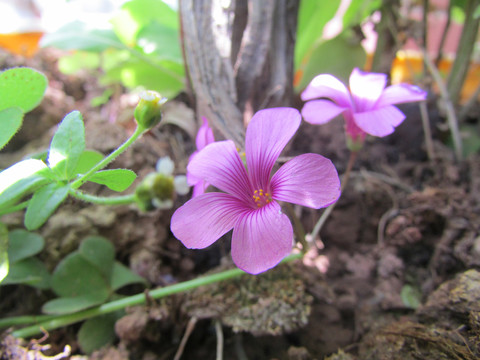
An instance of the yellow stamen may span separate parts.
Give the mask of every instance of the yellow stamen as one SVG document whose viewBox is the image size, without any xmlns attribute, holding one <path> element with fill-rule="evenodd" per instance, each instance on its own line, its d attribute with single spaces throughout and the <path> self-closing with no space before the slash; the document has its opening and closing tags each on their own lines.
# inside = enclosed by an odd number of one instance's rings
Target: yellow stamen
<svg viewBox="0 0 480 360">
<path fill-rule="evenodd" d="M 266 191 L 265 193 L 263 189 L 255 189 L 253 193 L 252 197 L 257 207 L 259 208 L 268 204 L 272 202 L 271 194 L 267 192 Z"/>
</svg>

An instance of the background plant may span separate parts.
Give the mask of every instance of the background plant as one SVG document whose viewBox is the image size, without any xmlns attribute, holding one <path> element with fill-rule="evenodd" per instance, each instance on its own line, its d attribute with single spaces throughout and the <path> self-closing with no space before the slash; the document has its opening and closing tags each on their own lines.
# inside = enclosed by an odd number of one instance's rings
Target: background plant
<svg viewBox="0 0 480 360">
<path fill-rule="evenodd" d="M 51 46 L 72 52 L 59 59 L 59 69 L 65 73 L 74 73 L 82 69 L 94 69 L 100 72 L 99 82 L 104 85 L 121 84 L 129 89 L 143 88 L 156 91 L 169 98 L 175 97 L 184 87 L 184 70 L 179 38 L 178 13 L 162 1 L 154 0 L 132 0 L 127 2 L 122 6 L 121 11 L 114 15 L 109 23 L 102 29 L 90 28 L 84 23 L 77 21 L 66 25 L 55 32 L 44 36 L 41 42 L 41 46 Z M 110 95 L 112 91 L 107 91 L 105 98 Z"/>
</svg>

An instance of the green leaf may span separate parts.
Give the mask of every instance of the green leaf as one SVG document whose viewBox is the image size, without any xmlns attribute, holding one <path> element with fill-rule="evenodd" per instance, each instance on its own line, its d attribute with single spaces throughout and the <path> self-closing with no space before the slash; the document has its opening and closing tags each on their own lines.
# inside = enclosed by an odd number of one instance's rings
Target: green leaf
<svg viewBox="0 0 480 360">
<path fill-rule="evenodd" d="M 3 281 L 8 274 L 9 270 L 8 246 L 8 230 L 6 226 L 2 223 L 0 223 L 0 283 Z"/>
<path fill-rule="evenodd" d="M 44 304 L 42 308 L 42 312 L 46 314 L 57 315 L 67 314 L 76 312 L 87 309 L 94 306 L 99 305 L 103 303 L 107 300 L 108 296 L 106 297 L 101 293 L 90 293 L 74 297 L 62 297 L 55 299 L 51 300 Z"/>
<path fill-rule="evenodd" d="M 314 49 L 310 58 L 304 69 L 304 74 L 300 83 L 297 88 L 302 89 L 317 75 L 323 73 L 329 73 L 341 79 L 348 79 L 351 72 L 354 67 L 358 67 L 362 68 L 366 59 L 366 54 L 361 44 L 352 44 L 346 34 L 343 33 L 338 36 L 330 40 L 324 42 L 320 44 Z"/>
<path fill-rule="evenodd" d="M 52 139 L 47 160 L 49 166 L 59 178 L 59 180 L 69 180 L 76 176 L 74 171 L 85 148 L 85 132 L 84 125 L 81 113 L 77 111 L 72 111 L 71 113 L 67 114 L 60 124 Z"/>
<path fill-rule="evenodd" d="M 108 283 L 111 278 L 115 255 L 115 251 L 114 247 L 111 242 L 104 238 L 99 236 L 91 236 L 84 239 L 80 245 L 79 252 L 87 261 L 98 269 L 102 273 L 105 278 Z"/>
<path fill-rule="evenodd" d="M 56 32 L 44 35 L 40 42 L 40 46 L 45 47 L 50 46 L 65 50 L 80 50 L 100 52 L 109 48 L 112 47 L 121 49 L 126 48 L 111 29 L 93 29 L 86 24 L 80 21 L 74 21 L 60 28 Z"/>
<path fill-rule="evenodd" d="M 97 267 L 85 259 L 85 257 L 77 251 L 70 254 L 61 261 L 57 266 L 52 276 L 52 288 L 55 293 L 61 297 L 66 298 L 73 298 L 90 294 L 94 294 L 93 298 L 98 299 L 107 299 L 110 294 L 109 285 L 104 275 L 99 271 Z"/>
<path fill-rule="evenodd" d="M 92 52 L 82 51 L 77 51 L 71 54 L 63 56 L 58 60 L 58 67 L 61 72 L 65 74 L 75 74 L 81 70 L 90 69 L 92 70 L 100 67 L 101 61 L 100 54 Z"/>
<path fill-rule="evenodd" d="M 146 280 L 138 275 L 132 272 L 129 268 L 117 261 L 114 263 L 111 283 L 111 287 L 114 292 L 124 286 L 131 284 L 140 283 L 146 284 Z"/>
<path fill-rule="evenodd" d="M 0 172 L 0 208 L 5 208 L 15 202 L 20 198 L 30 193 L 51 182 L 48 178 L 50 170 L 43 161 L 35 159 L 28 159 L 19 162 Z"/>
<path fill-rule="evenodd" d="M 44 224 L 49 217 L 64 200 L 68 194 L 69 188 L 68 184 L 65 185 L 54 183 L 45 186 L 34 193 L 28 205 L 25 215 L 25 221 L 24 219 L 25 227 L 29 230 L 33 230 L 37 229 Z"/>
<path fill-rule="evenodd" d="M 136 58 L 129 58 L 127 61 L 118 63 L 113 68 L 105 69 L 106 73 L 101 79 L 102 84 L 106 85 L 120 81 L 125 86 L 132 89 L 141 86 L 150 90 L 156 91 L 168 98 L 174 97 L 183 89 L 184 85 L 183 81 L 184 75 L 184 70 L 182 65 L 175 62 L 167 61 L 162 61 L 158 62 L 158 66 L 144 60 Z"/>
<path fill-rule="evenodd" d="M 114 328 L 118 317 L 119 316 L 115 313 L 105 315 L 96 317 L 89 319 L 82 324 L 78 333 L 78 342 L 83 352 L 90 355 L 93 351 L 97 350 L 106 345 L 110 344 L 115 340 L 116 336 Z"/>
<path fill-rule="evenodd" d="M 29 232 L 25 230 L 21 229 L 17 229 L 9 232 L 9 240 L 8 255 L 10 263 L 13 264 L 16 262 L 38 254 L 44 247 L 44 241 L 43 237 L 37 234 Z"/>
<path fill-rule="evenodd" d="M 421 293 L 419 289 L 411 285 L 407 284 L 402 287 L 401 292 L 401 298 L 404 305 L 409 308 L 413 309 L 417 309 L 421 304 Z"/>
<path fill-rule="evenodd" d="M 35 70 L 28 68 L 12 68 L 4 71 L 0 73 L 0 111 L 10 107 L 18 107 L 25 113 L 36 107 L 41 101 L 47 86 L 47 78 L 41 73 Z"/>
<path fill-rule="evenodd" d="M 137 44 L 142 50 L 146 54 L 150 56 L 154 56 L 160 59 L 165 59 L 174 61 L 181 64 L 183 63 L 183 58 L 180 46 L 180 42 L 179 38 L 178 29 L 169 27 L 166 26 L 157 22 L 154 22 L 144 27 L 138 34 L 137 39 Z"/>
<path fill-rule="evenodd" d="M 97 107 L 108 103 L 111 97 L 114 93 L 114 91 L 110 88 L 108 89 L 106 89 L 102 94 L 91 99 L 90 104 L 93 107 Z"/>
<path fill-rule="evenodd" d="M 466 158 L 472 155 L 480 152 L 480 133 L 478 129 L 478 125 L 476 124 L 463 123 L 459 127 L 460 133 L 462 140 L 462 144 L 463 156 Z M 454 149 L 454 143 L 451 134 L 447 139 L 446 143 L 450 148 Z"/>
<path fill-rule="evenodd" d="M 475 10 L 473 16 L 474 19 L 480 18 L 480 5 L 478 5 Z"/>
<path fill-rule="evenodd" d="M 464 24 L 465 20 L 466 12 L 468 1 L 466 0 L 452 0 L 451 3 L 451 14 L 450 14 L 453 21 L 459 24 Z"/>
<path fill-rule="evenodd" d="M 83 174 L 87 172 L 92 168 L 104 158 L 104 155 L 99 152 L 91 150 L 86 150 L 81 154 L 76 167 L 74 170 L 75 175 L 76 174 Z"/>
<path fill-rule="evenodd" d="M 312 50 L 316 42 L 320 40 L 322 36 L 325 24 L 332 19 L 340 4 L 339 0 L 322 1 L 314 0 L 301 0 L 300 5 L 298 18 L 297 35 L 297 39 L 295 45 L 295 69 L 298 69 L 302 67 L 302 62 Z"/>
<path fill-rule="evenodd" d="M 156 22 L 166 27 L 173 29 L 178 30 L 179 24 L 178 15 L 176 11 L 171 8 L 162 1 L 154 0 L 136 0 L 128 2 L 123 5 L 121 11 L 110 21 L 112 24 L 115 32 L 123 42 L 130 45 L 134 44 L 138 34 L 142 28 L 151 23 Z"/>
<path fill-rule="evenodd" d="M 16 133 L 22 124 L 23 118 L 23 114 L 22 110 L 18 107 L 10 107 L 0 111 L 0 150 L 5 146 Z"/>
<path fill-rule="evenodd" d="M 136 178 L 136 174 L 132 171 L 127 169 L 114 169 L 110 170 L 105 170 L 99 171 L 93 174 L 88 180 L 89 181 L 107 186 L 110 189 L 114 191 L 121 192 L 125 190 L 133 183 Z"/>
<path fill-rule="evenodd" d="M 11 265 L 7 276 L 2 283 L 2 285 L 17 284 L 23 284 L 33 286 L 40 289 L 48 289 L 50 286 L 50 276 L 44 264 L 38 259 L 34 257 L 31 257 L 17 262 Z"/>
<path fill-rule="evenodd" d="M 380 9 L 382 2 L 381 0 L 352 0 L 343 17 L 343 27 L 346 28 L 362 23 L 365 18 L 371 15 L 374 11 Z"/>
</svg>

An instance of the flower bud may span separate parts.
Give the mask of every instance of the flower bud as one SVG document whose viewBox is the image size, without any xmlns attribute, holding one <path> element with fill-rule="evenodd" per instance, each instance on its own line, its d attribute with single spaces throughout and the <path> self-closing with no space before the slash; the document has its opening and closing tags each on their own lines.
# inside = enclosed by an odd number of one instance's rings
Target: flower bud
<svg viewBox="0 0 480 360">
<path fill-rule="evenodd" d="M 346 144 L 348 149 L 353 152 L 357 152 L 361 150 L 363 148 L 364 140 L 362 137 L 359 137 L 353 138 L 347 134 L 346 135 Z"/>
<path fill-rule="evenodd" d="M 138 104 L 135 109 L 134 116 L 138 124 L 145 129 L 149 129 L 153 127 L 158 124 L 161 120 L 162 115 L 160 110 L 167 99 L 162 97 L 161 95 L 156 92 L 152 91 L 144 91 L 139 95 L 140 99 Z"/>
<path fill-rule="evenodd" d="M 152 202 L 152 198 L 153 198 L 151 190 L 151 185 L 153 178 L 148 179 L 148 175 L 137 187 L 135 190 L 135 194 L 136 202 L 139 207 L 142 211 L 148 211 L 153 210 L 154 206 Z"/>
<path fill-rule="evenodd" d="M 174 181 L 174 177 L 170 176 L 159 173 L 157 173 L 154 180 L 152 184 L 152 192 L 155 198 L 162 200 L 173 199 L 175 192 Z"/>
</svg>

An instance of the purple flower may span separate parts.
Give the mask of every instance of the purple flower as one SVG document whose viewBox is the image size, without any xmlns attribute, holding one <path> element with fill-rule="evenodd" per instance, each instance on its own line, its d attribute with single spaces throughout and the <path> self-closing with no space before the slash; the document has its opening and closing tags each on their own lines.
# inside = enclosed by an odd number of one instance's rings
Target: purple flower
<svg viewBox="0 0 480 360">
<path fill-rule="evenodd" d="M 301 122 L 301 115 L 297 110 L 290 108 L 277 108 L 258 111 L 252 118 L 246 133 L 246 167 L 242 161 L 233 141 L 228 140 L 211 143 L 198 153 L 188 166 L 188 171 L 224 192 L 210 192 L 191 199 L 174 213 L 171 222 L 171 231 L 187 248 L 206 248 L 233 228 L 231 257 L 237 266 L 247 272 L 257 274 L 273 267 L 291 252 L 293 241 L 293 230 L 289 218 L 281 212 L 280 200 L 314 208 L 325 207 L 335 202 L 340 194 L 340 181 L 336 170 L 331 161 L 317 154 L 303 154 L 292 159 L 286 163 L 271 177 L 272 170 L 278 157 L 285 146 L 296 132 Z"/>
<path fill-rule="evenodd" d="M 214 142 L 214 135 L 212 130 L 209 126 L 206 118 L 202 117 L 203 124 L 199 129 L 197 133 L 196 140 L 196 144 L 197 150 L 190 156 L 189 161 L 190 162 L 195 158 L 199 151 L 209 144 Z M 197 177 L 193 174 L 187 169 L 187 181 L 188 185 L 193 186 L 193 192 L 192 197 L 195 197 L 204 193 L 209 184 L 202 179 Z"/>
<path fill-rule="evenodd" d="M 393 85 L 385 88 L 387 80 L 387 75 L 378 73 L 365 73 L 356 68 L 352 72 L 349 80 L 350 90 L 339 80 L 330 74 L 322 74 L 315 77 L 310 83 L 302 94 L 302 100 L 307 101 L 302 110 L 302 115 L 307 122 L 314 124 L 324 124 L 342 113 L 346 122 L 345 127 L 347 135 L 354 143 L 362 144 L 366 134 L 381 137 L 391 134 L 398 125 L 405 119 L 405 115 L 392 104 L 426 100 L 426 92 L 415 86 L 406 84 Z M 333 100 L 320 99 L 318 98 L 327 98 Z"/>
</svg>

